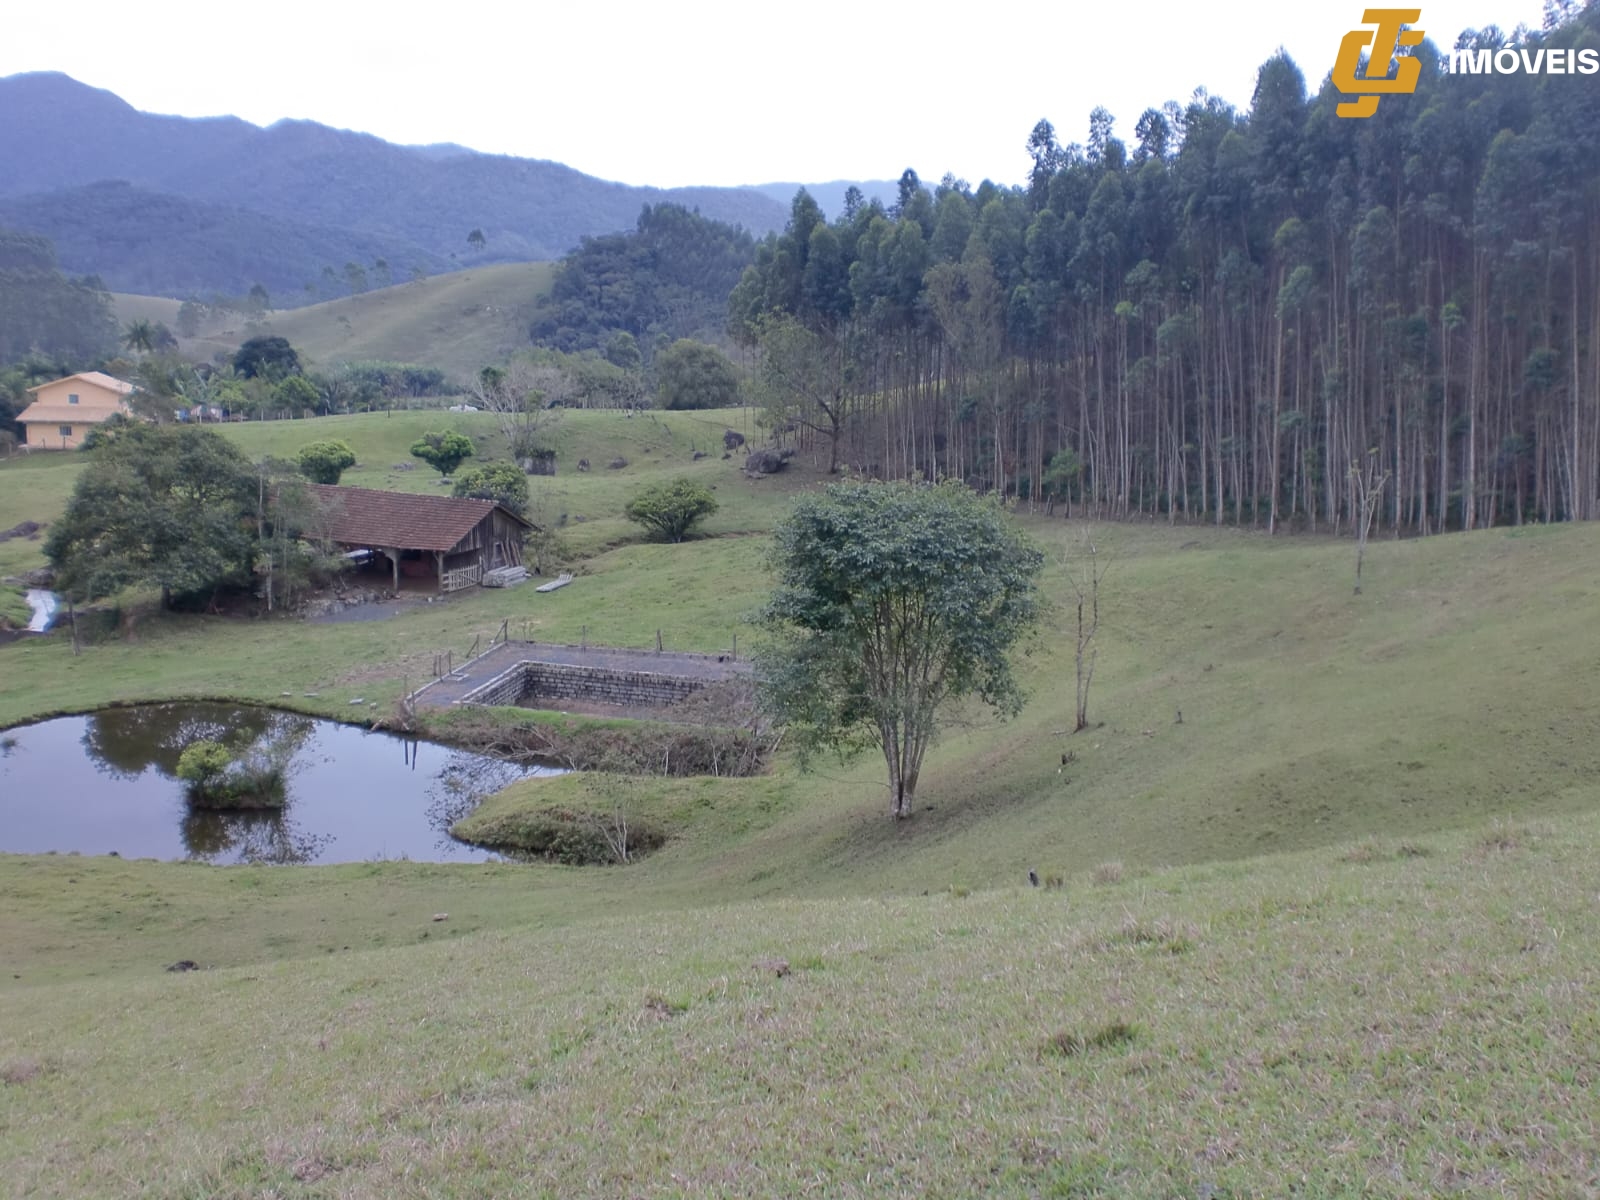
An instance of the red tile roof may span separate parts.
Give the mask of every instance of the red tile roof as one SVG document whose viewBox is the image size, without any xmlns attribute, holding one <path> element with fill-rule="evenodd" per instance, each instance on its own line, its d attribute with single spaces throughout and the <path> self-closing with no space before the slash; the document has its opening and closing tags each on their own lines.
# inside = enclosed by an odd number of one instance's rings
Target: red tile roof
<svg viewBox="0 0 1600 1200">
<path fill-rule="evenodd" d="M 313 484 L 308 486 L 328 519 L 327 535 L 337 542 L 366 547 L 389 547 L 408 550 L 449 551 L 491 512 L 500 506 L 489 500 L 423 495 L 352 487 Z M 530 528 L 525 520 L 502 508 L 507 516 Z"/>
</svg>

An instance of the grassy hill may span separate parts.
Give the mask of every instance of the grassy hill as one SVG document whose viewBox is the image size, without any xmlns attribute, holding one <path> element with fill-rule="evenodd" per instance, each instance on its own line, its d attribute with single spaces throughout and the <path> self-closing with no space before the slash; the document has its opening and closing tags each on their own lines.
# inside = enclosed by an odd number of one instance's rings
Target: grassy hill
<svg viewBox="0 0 1600 1200">
<path fill-rule="evenodd" d="M 1414 1197 L 1591 1195 L 1600 1141 L 1592 1095 L 1600 1074 L 1599 937 L 1591 911 L 1600 822 L 1589 817 L 1163 873 L 1076 875 L 1060 890 L 1008 886 L 965 896 L 929 877 L 929 894 L 713 905 L 547 926 L 542 901 L 568 884 L 564 874 L 509 867 L 185 868 L 100 860 L 3 861 L 8 900 L 0 919 L 7 959 L 0 1050 L 7 1183 L 15 1194 L 247 1197 L 715 1196 Z M 53 980 L 40 958 L 69 946 L 93 976 Z M 218 968 L 173 976 L 160 965 L 189 955 Z M 206 955 L 217 925 L 236 935 L 221 959 Z"/>
<path fill-rule="evenodd" d="M 914 821 L 891 824 L 875 758 L 745 781 L 674 781 L 636 798 L 673 824 L 668 847 L 625 869 L 387 864 L 278 870 L 0 855 L 0 998 L 10 1178 L 23 1193 L 203 1195 L 1069 1195 L 1587 1195 L 1600 1160 L 1594 1110 L 1600 938 L 1589 912 L 1599 855 L 1600 740 L 1595 739 L 1599 525 L 1503 529 L 1370 546 L 1362 596 L 1353 596 L 1350 542 L 1142 523 L 1094 530 L 1108 572 L 1090 730 L 1074 736 L 1069 588 L 1085 526 L 1019 516 L 1046 552 L 1053 611 L 1022 667 L 1033 698 L 1018 721 L 995 726 L 974 712 L 929 755 Z M 378 623 L 339 625 L 152 616 L 74 659 L 59 638 L 0 647 L 0 725 L 109 701 L 219 693 L 274 702 L 286 690 L 325 715 L 346 715 L 351 694 L 389 702 L 422 678 L 435 651 L 464 648 L 508 620 L 542 638 L 719 650 L 765 591 L 764 536 L 814 469 L 753 483 L 718 448 L 739 413 L 569 413 L 561 430 L 558 476 L 532 481 L 544 522 L 561 531 L 576 584 L 554 594 L 483 590 Z M 226 428 L 253 455 L 343 436 L 362 459 L 348 483 L 443 491 L 427 469 L 398 470 L 416 433 L 447 421 L 504 457 L 485 415 L 401 413 Z M 619 509 L 634 487 L 680 473 L 701 478 L 724 504 L 703 538 L 677 547 L 642 543 Z M 68 455 L 0 464 L 0 527 L 57 516 L 80 466 Z M 556 802 L 585 782 L 571 778 L 516 787 L 493 802 L 506 812 Z M 38 542 L 0 543 L 0 574 L 36 563 Z M 183 957 L 217 969 L 181 978 L 159 968 Z M 781 978 L 751 965 L 776 955 L 792 968 Z M 1066 887 L 1026 888 L 1029 866 Z"/>
<path fill-rule="evenodd" d="M 553 263 L 516 263 L 477 267 L 294 309 L 274 311 L 257 327 L 246 328 L 242 314 L 231 314 L 229 324 L 203 326 L 197 338 L 180 340 L 183 351 L 198 359 L 212 359 L 219 353 L 231 354 L 248 337 L 269 333 L 287 337 L 310 366 L 329 371 L 344 362 L 371 360 L 404 361 L 436 366 L 459 379 L 528 346 L 528 328 L 537 299 L 549 290 L 554 269 Z M 174 330 L 179 302 L 158 297 L 117 294 L 114 298 L 117 319 L 122 325 L 139 318 L 163 321 Z"/>
</svg>

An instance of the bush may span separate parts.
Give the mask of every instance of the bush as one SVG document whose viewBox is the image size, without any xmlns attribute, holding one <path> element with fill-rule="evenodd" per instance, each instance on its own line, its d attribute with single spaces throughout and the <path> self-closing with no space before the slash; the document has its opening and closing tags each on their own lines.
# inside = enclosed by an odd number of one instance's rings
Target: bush
<svg viewBox="0 0 1600 1200">
<path fill-rule="evenodd" d="M 680 542 L 691 527 L 700 520 L 716 512 L 719 506 L 705 486 L 689 478 L 680 478 L 669 483 L 652 486 L 638 493 L 623 511 L 627 518 L 671 542 Z"/>
<path fill-rule="evenodd" d="M 188 784 L 187 797 L 193 807 L 220 809 L 255 809 L 282 808 L 287 802 L 287 757 L 276 747 L 249 750 L 240 757 L 219 742 L 198 739 L 186 746 L 179 758 L 175 774 Z"/>
<path fill-rule="evenodd" d="M 234 761 L 232 753 L 220 743 L 208 740 L 197 740 L 186 747 L 181 753 L 176 770 L 179 779 L 189 783 L 193 789 L 202 791 L 215 786 L 223 778 Z"/>
<path fill-rule="evenodd" d="M 249 809 L 282 808 L 287 801 L 282 772 L 262 771 L 258 766 L 237 759 L 224 745 L 211 741 L 202 740 L 189 744 L 180 757 L 176 774 L 188 784 L 187 799 L 193 807 L 219 809 Z"/>
<path fill-rule="evenodd" d="M 615 844 L 625 836 L 628 861 L 660 848 L 667 840 L 666 830 L 651 820 L 635 819 L 619 824 L 615 813 L 576 807 L 552 807 L 511 814 L 471 830 L 471 844 L 573 866 L 604 865 L 620 861 Z M 457 837 L 464 831 L 459 824 L 451 829 Z"/>
<path fill-rule="evenodd" d="M 526 515 L 530 495 L 526 475 L 517 467 L 508 463 L 493 463 L 479 466 L 463 474 L 456 482 L 452 493 L 457 497 L 477 498 L 493 500 L 519 515 Z"/>
<path fill-rule="evenodd" d="M 356 463 L 356 456 L 353 450 L 346 442 L 338 440 L 326 440 L 308 444 L 300 449 L 297 455 L 298 472 L 314 483 L 335 485 L 339 483 L 343 471 Z"/>
</svg>

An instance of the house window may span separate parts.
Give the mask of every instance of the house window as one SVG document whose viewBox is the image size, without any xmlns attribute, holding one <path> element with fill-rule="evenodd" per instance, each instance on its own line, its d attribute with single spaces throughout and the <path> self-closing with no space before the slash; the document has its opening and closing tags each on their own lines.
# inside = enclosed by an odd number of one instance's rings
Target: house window
<svg viewBox="0 0 1600 1200">
<path fill-rule="evenodd" d="M 80 399 L 79 394 L 73 393 L 68 394 L 68 403 L 72 405 L 78 404 Z"/>
<path fill-rule="evenodd" d="M 72 436 L 73 428 L 71 425 L 61 425 L 59 428 L 59 435 L 64 438 L 69 438 Z"/>
</svg>

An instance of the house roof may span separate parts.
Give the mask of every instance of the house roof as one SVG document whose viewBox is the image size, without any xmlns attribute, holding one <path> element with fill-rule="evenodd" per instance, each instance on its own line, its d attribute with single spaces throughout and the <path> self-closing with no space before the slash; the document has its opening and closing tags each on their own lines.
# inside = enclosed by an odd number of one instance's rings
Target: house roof
<svg viewBox="0 0 1600 1200">
<path fill-rule="evenodd" d="M 23 410 L 15 419 L 19 423 L 64 424 L 98 424 L 121 412 L 126 411 L 126 407 L 111 410 L 89 406 L 76 406 L 58 403 L 48 404 L 36 401 Z"/>
<path fill-rule="evenodd" d="M 63 382 L 78 380 L 112 391 L 124 396 L 131 394 L 137 390 L 135 385 L 98 371 L 91 371 L 74 374 L 41 384 L 27 390 L 30 394 Z"/>
<path fill-rule="evenodd" d="M 329 521 L 328 535 L 336 542 L 361 546 L 440 551 L 450 550 L 495 508 L 529 529 L 532 525 L 495 501 L 414 494 L 344 486 L 311 484 L 310 489 Z"/>
</svg>

